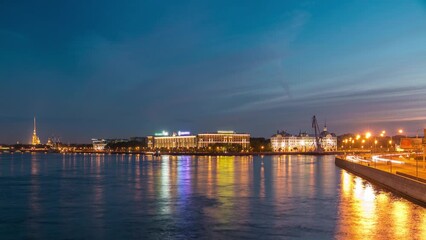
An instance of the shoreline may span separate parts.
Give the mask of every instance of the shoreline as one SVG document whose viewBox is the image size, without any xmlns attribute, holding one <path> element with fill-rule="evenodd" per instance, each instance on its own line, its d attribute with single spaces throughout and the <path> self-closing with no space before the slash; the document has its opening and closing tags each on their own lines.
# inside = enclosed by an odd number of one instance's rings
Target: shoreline
<svg viewBox="0 0 426 240">
<path fill-rule="evenodd" d="M 335 165 L 338 167 L 364 179 L 393 193 L 406 199 L 423 207 L 426 207 L 426 183 L 398 174 L 391 173 L 367 166 L 360 164 L 348 161 L 340 157 L 335 157 Z"/>
<path fill-rule="evenodd" d="M 264 156 L 287 155 L 312 155 L 316 156 L 331 155 L 338 155 L 343 153 L 341 152 L 325 152 L 321 153 L 313 152 L 258 152 L 236 153 L 220 153 L 198 152 L 165 152 L 160 155 L 183 156 L 190 156 L 188 155 L 197 156 Z M 54 151 L 44 150 L 26 150 L 22 151 L 18 150 L 16 151 L 0 151 L 0 154 L 18 154 L 33 153 L 56 154 L 104 154 L 110 155 L 114 154 L 116 155 L 120 154 L 131 155 L 135 154 L 146 155 L 148 156 L 153 155 L 152 152 L 140 151 L 136 152 L 105 152 L 87 151 L 65 152 Z"/>
</svg>

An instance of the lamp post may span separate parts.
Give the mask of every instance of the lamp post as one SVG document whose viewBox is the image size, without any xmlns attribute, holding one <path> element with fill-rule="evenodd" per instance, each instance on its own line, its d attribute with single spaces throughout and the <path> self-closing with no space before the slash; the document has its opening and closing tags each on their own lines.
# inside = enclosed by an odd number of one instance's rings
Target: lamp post
<svg viewBox="0 0 426 240">
<path fill-rule="evenodd" d="M 424 136 L 422 144 L 423 142 L 423 169 L 424 171 L 426 166 L 425 162 L 426 164 L 425 158 L 426 160 L 426 129 L 424 129 Z"/>
<path fill-rule="evenodd" d="M 423 129 L 417 129 L 416 132 L 416 138 L 419 138 L 419 132 Z"/>
<path fill-rule="evenodd" d="M 377 148 L 377 144 L 378 142 L 376 138 L 374 141 L 375 146 L 374 149 L 376 153 Z"/>
</svg>

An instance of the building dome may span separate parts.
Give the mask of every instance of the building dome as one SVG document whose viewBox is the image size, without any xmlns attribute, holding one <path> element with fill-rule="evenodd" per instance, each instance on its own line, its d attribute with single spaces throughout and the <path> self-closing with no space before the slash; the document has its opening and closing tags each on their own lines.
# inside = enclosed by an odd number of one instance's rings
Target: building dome
<svg viewBox="0 0 426 240">
<path fill-rule="evenodd" d="M 328 132 L 327 127 L 325 124 L 323 131 L 320 133 L 320 137 L 323 138 L 336 137 L 336 134 Z"/>
</svg>

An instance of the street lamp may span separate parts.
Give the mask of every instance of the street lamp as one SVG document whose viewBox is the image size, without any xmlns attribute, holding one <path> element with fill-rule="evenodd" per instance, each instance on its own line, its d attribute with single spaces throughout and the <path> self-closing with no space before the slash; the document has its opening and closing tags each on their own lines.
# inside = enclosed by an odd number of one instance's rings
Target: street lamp
<svg viewBox="0 0 426 240">
<path fill-rule="evenodd" d="M 374 149 L 376 152 L 377 146 L 377 144 L 378 142 L 376 138 L 374 142 L 375 146 Z"/>
<path fill-rule="evenodd" d="M 365 135 L 368 140 L 371 136 L 372 135 L 371 132 L 367 132 Z"/>
</svg>

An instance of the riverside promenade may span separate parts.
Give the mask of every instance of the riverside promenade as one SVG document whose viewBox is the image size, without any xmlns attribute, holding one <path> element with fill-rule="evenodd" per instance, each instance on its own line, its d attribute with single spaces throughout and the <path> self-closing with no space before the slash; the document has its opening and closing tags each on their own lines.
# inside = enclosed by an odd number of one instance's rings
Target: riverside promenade
<svg viewBox="0 0 426 240">
<path fill-rule="evenodd" d="M 358 156 L 337 156 L 335 159 L 335 164 L 339 167 L 363 178 L 392 192 L 408 199 L 422 206 L 426 207 L 426 172 L 422 167 L 423 162 L 402 158 L 395 159 L 394 157 L 385 158 L 381 156 L 364 157 Z"/>
</svg>

